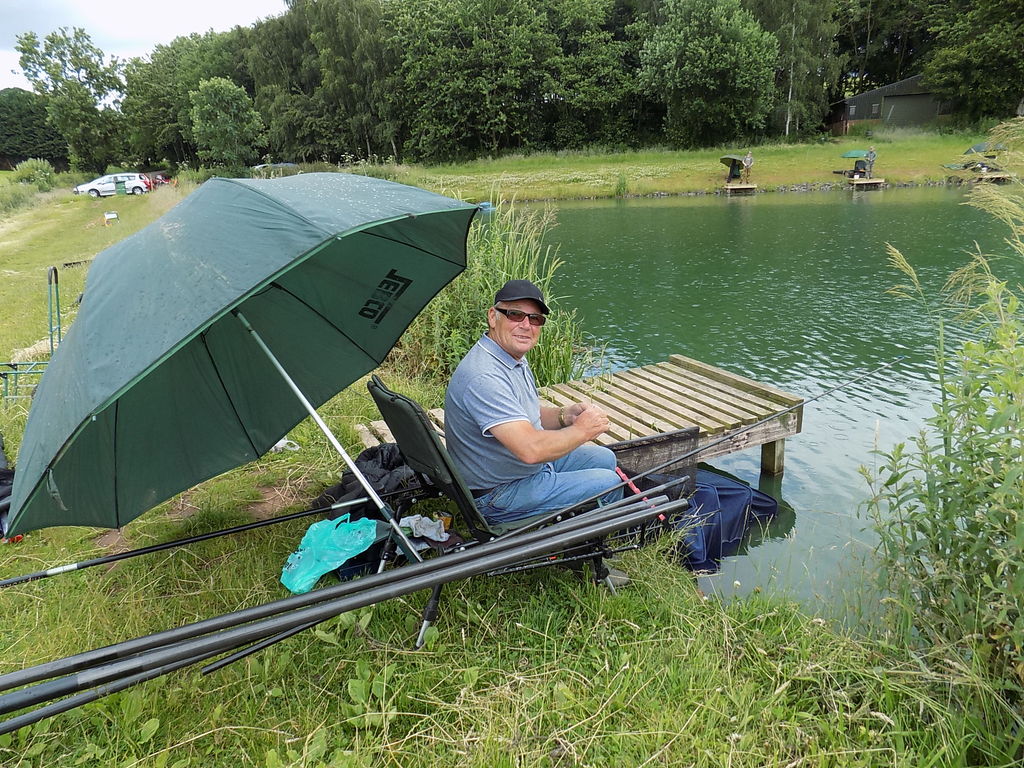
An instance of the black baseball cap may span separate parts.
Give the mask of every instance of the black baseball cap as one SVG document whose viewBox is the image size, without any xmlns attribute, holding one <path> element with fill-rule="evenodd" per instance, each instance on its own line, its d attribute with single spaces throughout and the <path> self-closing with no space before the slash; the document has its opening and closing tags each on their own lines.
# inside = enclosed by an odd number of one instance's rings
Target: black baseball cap
<svg viewBox="0 0 1024 768">
<path fill-rule="evenodd" d="M 507 282 L 495 295 L 494 304 L 503 301 L 513 301 L 527 299 L 537 302 L 540 306 L 542 314 L 548 315 L 550 311 L 544 300 L 541 290 L 531 281 L 520 279 L 515 279 Z"/>
</svg>

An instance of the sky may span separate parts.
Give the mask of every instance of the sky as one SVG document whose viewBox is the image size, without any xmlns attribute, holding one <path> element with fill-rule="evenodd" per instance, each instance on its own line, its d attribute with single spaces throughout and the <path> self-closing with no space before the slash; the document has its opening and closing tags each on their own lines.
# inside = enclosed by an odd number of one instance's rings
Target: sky
<svg viewBox="0 0 1024 768">
<path fill-rule="evenodd" d="M 93 43 L 107 55 L 122 59 L 148 55 L 156 45 L 166 43 L 180 36 L 212 30 L 219 32 L 228 30 L 235 26 L 248 26 L 260 19 L 281 14 L 286 10 L 285 0 L 108 0 L 0 0 L 0 89 L 11 87 L 31 88 L 21 73 L 15 48 L 17 36 L 29 31 L 35 32 L 40 39 L 61 27 L 82 27 L 90 36 Z"/>
</svg>

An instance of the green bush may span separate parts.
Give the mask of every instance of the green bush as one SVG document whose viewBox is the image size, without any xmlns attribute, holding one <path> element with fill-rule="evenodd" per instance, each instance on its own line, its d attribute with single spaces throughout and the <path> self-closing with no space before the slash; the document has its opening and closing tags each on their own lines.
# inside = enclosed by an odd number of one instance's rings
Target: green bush
<svg viewBox="0 0 1024 768">
<path fill-rule="evenodd" d="M 234 178 L 244 178 L 250 175 L 248 169 L 236 168 L 230 168 L 223 166 L 211 166 L 213 167 L 202 166 L 197 169 L 190 169 L 183 166 L 179 171 L 177 175 L 179 182 L 187 182 L 198 185 L 213 177 Z"/>
<path fill-rule="evenodd" d="M 575 313 L 558 307 L 558 297 L 551 294 L 552 278 L 562 263 L 556 254 L 542 244 L 544 233 L 552 225 L 552 214 L 518 209 L 509 204 L 501 204 L 485 219 L 479 217 L 470 230 L 467 269 L 438 295 L 414 321 L 388 359 L 388 365 L 409 379 L 425 379 L 443 388 L 460 360 L 486 329 L 486 311 L 492 304 L 495 293 L 510 278 L 530 279 L 542 288 L 552 312 L 536 347 L 528 356 L 539 386 L 576 379 L 593 366 L 594 350 L 586 344 Z"/>
<path fill-rule="evenodd" d="M 1024 681 L 1024 616 L 1020 610 L 1024 587 L 1024 518 L 1021 507 L 1024 496 L 1024 319 L 1019 296 L 993 273 L 989 259 L 978 253 L 969 264 L 950 277 L 948 299 L 963 312 L 959 317 L 969 324 L 968 339 L 946 360 L 942 351 L 942 324 L 937 359 L 940 399 L 924 431 L 908 445 L 900 445 L 884 455 L 870 507 L 875 519 L 898 627 L 907 630 L 907 640 L 924 640 L 943 657 L 954 656 L 966 659 L 1017 690 Z M 1011 226 L 1013 236 L 1006 241 L 1024 259 L 1024 205 L 1018 194 L 979 184 L 970 201 Z M 894 248 L 889 258 L 911 281 L 894 291 L 925 299 L 914 270 Z M 993 141 L 1024 143 L 1024 121 L 1017 120 L 994 134 Z"/>
<path fill-rule="evenodd" d="M 52 190 L 56 186 L 57 176 L 52 164 L 48 160 L 36 158 L 28 158 L 15 166 L 12 180 L 24 184 L 30 184 L 35 186 L 37 190 L 43 192 Z"/>
</svg>

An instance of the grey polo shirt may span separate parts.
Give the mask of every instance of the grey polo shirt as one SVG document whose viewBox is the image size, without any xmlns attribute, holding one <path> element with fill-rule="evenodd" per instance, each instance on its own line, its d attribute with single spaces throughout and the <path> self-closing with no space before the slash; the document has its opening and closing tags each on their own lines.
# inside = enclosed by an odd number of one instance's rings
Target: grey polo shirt
<svg viewBox="0 0 1024 768">
<path fill-rule="evenodd" d="M 445 429 L 447 449 L 468 487 L 475 490 L 486 489 L 535 474 L 542 469 L 543 464 L 528 464 L 518 459 L 488 431 L 496 425 L 516 421 L 528 421 L 537 429 L 541 429 L 539 397 L 534 377 L 525 358 L 516 360 L 485 334 L 471 349 L 459 364 L 447 388 L 445 400 Z"/>
</svg>

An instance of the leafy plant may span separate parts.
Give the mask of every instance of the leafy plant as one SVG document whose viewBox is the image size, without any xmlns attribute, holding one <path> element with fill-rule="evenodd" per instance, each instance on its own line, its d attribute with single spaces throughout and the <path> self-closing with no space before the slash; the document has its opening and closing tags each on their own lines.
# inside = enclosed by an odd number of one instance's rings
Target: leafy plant
<svg viewBox="0 0 1024 768">
<path fill-rule="evenodd" d="M 947 284 L 947 300 L 959 310 L 971 336 L 945 360 L 941 345 L 936 362 L 941 398 L 925 430 L 907 445 L 903 443 L 884 455 L 871 502 L 896 618 L 911 639 L 923 640 L 947 655 L 950 650 L 1018 689 L 1024 681 L 1024 617 L 1021 613 L 1021 597 L 1024 593 L 1024 520 L 1020 511 L 1024 492 L 1024 345 L 1024 320 L 1019 293 L 993 273 L 993 259 L 977 252 L 970 263 L 953 274 Z M 971 203 L 993 214 L 1012 228 L 1008 242 L 1018 257 L 1024 257 L 1024 210 L 1019 195 L 988 188 L 976 190 Z M 925 301 L 912 266 L 893 248 L 890 259 L 912 282 L 897 291 Z M 1024 141 L 1024 121 L 1018 119 L 999 130 L 993 140 L 1007 143 Z"/>
<path fill-rule="evenodd" d="M 53 189 L 56 184 L 56 171 L 48 160 L 37 158 L 29 158 L 16 165 L 12 178 L 15 182 L 34 185 L 38 191 L 44 192 Z"/>
<path fill-rule="evenodd" d="M 592 364 L 593 350 L 586 344 L 574 311 L 561 309 L 551 291 L 552 280 L 562 262 L 550 248 L 543 245 L 544 233 L 554 224 L 551 212 L 517 209 L 513 204 L 499 204 L 488 218 L 475 224 L 470 232 L 467 269 L 439 294 L 416 319 L 389 358 L 388 365 L 406 377 L 426 379 L 439 386 L 445 385 L 461 359 L 486 329 L 486 312 L 499 288 L 510 278 L 528 279 L 540 286 L 552 311 L 537 346 L 529 355 L 530 364 L 540 386 L 579 378 Z"/>
</svg>

